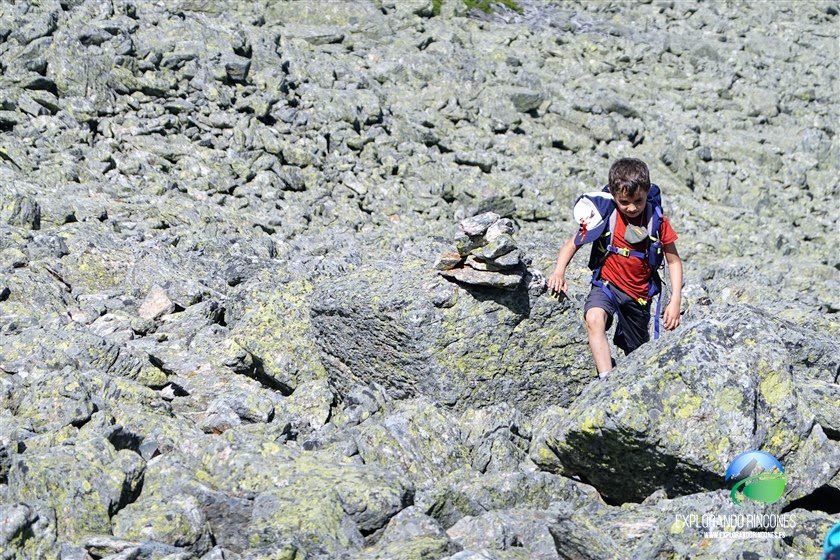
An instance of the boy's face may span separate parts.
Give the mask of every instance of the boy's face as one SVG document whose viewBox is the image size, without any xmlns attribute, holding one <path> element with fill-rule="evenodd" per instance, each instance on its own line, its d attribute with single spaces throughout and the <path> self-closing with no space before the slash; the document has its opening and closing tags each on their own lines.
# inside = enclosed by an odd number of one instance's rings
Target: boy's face
<svg viewBox="0 0 840 560">
<path fill-rule="evenodd" d="M 632 218 L 637 217 L 643 213 L 646 207 L 647 196 L 648 192 L 639 190 L 634 195 L 630 195 L 625 192 L 620 192 L 614 195 L 614 199 L 618 210 L 627 217 Z"/>
</svg>

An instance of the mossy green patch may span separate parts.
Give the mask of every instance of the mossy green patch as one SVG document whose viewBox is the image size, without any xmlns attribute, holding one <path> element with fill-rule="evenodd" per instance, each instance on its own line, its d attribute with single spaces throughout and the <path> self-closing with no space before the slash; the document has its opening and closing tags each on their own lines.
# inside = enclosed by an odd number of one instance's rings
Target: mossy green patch
<svg viewBox="0 0 840 560">
<path fill-rule="evenodd" d="M 791 446 L 799 445 L 800 439 L 796 433 L 788 426 L 782 423 L 779 423 L 774 426 L 767 442 L 767 449 L 773 456 L 781 456 L 788 451 Z"/>
<path fill-rule="evenodd" d="M 264 442 L 262 445 L 262 449 L 261 451 L 263 456 L 265 457 L 277 455 L 281 450 L 280 446 L 274 442 Z"/>
<path fill-rule="evenodd" d="M 477 9 L 489 14 L 491 13 L 493 4 L 498 4 L 522 14 L 522 8 L 513 0 L 462 0 L 467 9 Z M 443 3 L 444 0 L 433 0 L 433 15 L 440 15 Z"/>
<path fill-rule="evenodd" d="M 604 425 L 605 417 L 605 413 L 602 409 L 589 413 L 584 416 L 582 421 L 579 426 L 579 430 L 585 433 L 593 433 Z"/>
<path fill-rule="evenodd" d="M 630 399 L 630 395 L 628 389 L 622 386 L 613 393 L 613 397 L 609 407 L 611 413 L 614 414 L 618 412 L 622 409 L 623 405 Z"/>
<path fill-rule="evenodd" d="M 717 410 L 724 412 L 735 412 L 741 409 L 744 404 L 744 397 L 742 392 L 739 388 L 726 386 L 720 389 L 714 396 L 714 405 Z"/>
<path fill-rule="evenodd" d="M 266 374 L 293 390 L 300 381 L 312 379 L 326 379 L 326 372 L 321 362 L 318 350 L 315 344 L 310 317 L 309 299 L 312 292 L 312 285 L 304 280 L 295 280 L 277 288 L 262 284 L 234 304 L 234 313 L 240 317 L 232 331 L 236 342 L 259 360 Z"/>
<path fill-rule="evenodd" d="M 685 419 L 689 418 L 698 412 L 702 403 L 702 399 L 699 395 L 687 393 L 681 393 L 674 398 L 668 400 L 665 404 L 670 406 L 671 414 L 675 417 L 681 419 Z"/>
<path fill-rule="evenodd" d="M 148 499 L 128 505 L 113 518 L 113 532 L 116 537 L 136 541 L 152 540 L 180 547 L 191 547 L 203 541 L 195 552 L 201 553 L 209 548 L 209 529 L 197 499 L 192 496 L 183 494 L 160 499 Z"/>
<path fill-rule="evenodd" d="M 113 257 L 93 250 L 80 253 L 75 259 L 75 266 L 68 266 L 65 279 L 77 290 L 83 290 L 87 293 L 95 293 L 110 289 L 123 287 L 126 274 L 129 269 L 126 262 L 120 262 Z M 72 255 L 66 258 L 73 258 Z"/>
<path fill-rule="evenodd" d="M 685 524 L 681 519 L 676 519 L 669 528 L 669 534 L 682 534 L 685 529 Z"/>
<path fill-rule="evenodd" d="M 451 544 L 448 538 L 433 536 L 417 536 L 406 541 L 392 542 L 366 550 L 359 558 L 363 560 L 434 560 L 444 557 L 450 549 Z"/>
<path fill-rule="evenodd" d="M 761 378 L 759 385 L 759 389 L 760 393 L 766 402 L 771 406 L 779 404 L 783 401 L 791 396 L 793 391 L 793 385 L 789 377 L 778 371 L 772 370 L 763 362 L 759 364 L 759 374 Z"/>
<path fill-rule="evenodd" d="M 718 439 L 712 439 L 707 442 L 706 446 L 706 450 L 710 459 L 715 462 L 721 465 L 724 465 L 729 454 L 731 446 L 731 443 L 728 437 L 721 437 Z"/>
</svg>

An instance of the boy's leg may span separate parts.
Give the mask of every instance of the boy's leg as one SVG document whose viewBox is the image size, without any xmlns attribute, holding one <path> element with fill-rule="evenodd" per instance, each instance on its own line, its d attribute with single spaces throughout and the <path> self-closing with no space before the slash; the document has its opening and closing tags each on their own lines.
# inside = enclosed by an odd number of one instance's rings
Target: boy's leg
<svg viewBox="0 0 840 560">
<path fill-rule="evenodd" d="M 598 373 L 603 373 L 611 370 L 612 366 L 612 360 L 609 345 L 606 334 L 606 329 L 607 315 L 605 310 L 593 307 L 588 310 L 585 317 L 589 345 Z"/>
<path fill-rule="evenodd" d="M 600 287 L 593 286 L 584 304 L 584 315 L 589 344 L 598 373 L 609 372 L 612 368 L 612 359 L 609 345 L 606 334 L 612 322 L 612 315 L 615 311 L 612 303 Z"/>
</svg>

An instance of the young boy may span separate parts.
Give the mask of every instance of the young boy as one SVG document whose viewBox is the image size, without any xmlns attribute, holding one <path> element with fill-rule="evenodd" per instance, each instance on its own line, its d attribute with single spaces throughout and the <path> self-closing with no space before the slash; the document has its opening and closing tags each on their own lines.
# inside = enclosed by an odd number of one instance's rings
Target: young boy
<svg viewBox="0 0 840 560">
<path fill-rule="evenodd" d="M 606 334 L 612 323 L 614 314 L 619 316 L 613 342 L 627 354 L 649 340 L 650 300 L 659 287 L 658 275 L 651 265 L 648 256 L 658 237 L 668 265 L 672 295 L 663 315 L 663 324 L 669 331 L 680 325 L 680 307 L 682 280 L 682 265 L 675 243 L 677 236 L 666 217 L 661 216 L 661 226 L 651 236 L 647 230 L 652 213 L 659 209 L 648 204 L 648 194 L 651 189 L 648 167 L 639 159 L 625 158 L 614 162 L 609 171 L 609 193 L 595 194 L 602 209 L 606 208 L 609 214 L 595 218 L 601 227 L 587 232 L 586 225 L 582 223 L 581 231 L 566 242 L 560 250 L 555 268 L 546 284 L 553 293 L 565 292 L 567 288 L 565 277 L 566 268 L 581 244 L 596 241 L 605 250 L 603 258 L 595 254 L 589 265 L 594 269 L 601 268 L 593 277 L 593 285 L 584 305 L 584 315 L 590 348 L 600 377 L 607 377 L 612 367 L 612 358 Z M 617 210 L 613 227 L 607 223 L 613 207 Z M 603 233 L 613 230 L 609 246 Z"/>
</svg>

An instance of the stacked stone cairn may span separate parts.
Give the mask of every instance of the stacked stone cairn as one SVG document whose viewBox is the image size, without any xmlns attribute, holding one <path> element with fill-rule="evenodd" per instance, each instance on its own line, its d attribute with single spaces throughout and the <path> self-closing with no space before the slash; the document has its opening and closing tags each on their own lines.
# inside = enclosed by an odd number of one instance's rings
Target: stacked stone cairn
<svg viewBox="0 0 840 560">
<path fill-rule="evenodd" d="M 435 263 L 435 267 L 442 276 L 467 284 L 515 291 L 522 283 L 523 277 L 529 274 L 519 249 L 515 246 L 512 236 L 517 230 L 515 223 L 510 218 L 504 218 L 492 211 L 461 220 L 459 226 L 461 235 L 456 241 L 457 252 L 446 252 L 440 255 Z"/>
</svg>

